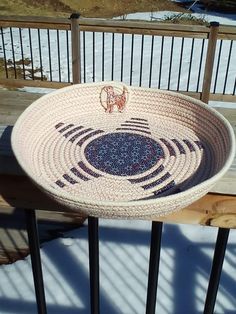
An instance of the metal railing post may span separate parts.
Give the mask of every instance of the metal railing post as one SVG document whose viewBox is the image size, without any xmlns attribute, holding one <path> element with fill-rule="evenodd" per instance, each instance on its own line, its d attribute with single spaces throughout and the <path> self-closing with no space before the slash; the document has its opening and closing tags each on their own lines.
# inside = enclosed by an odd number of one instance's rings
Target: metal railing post
<svg viewBox="0 0 236 314">
<path fill-rule="evenodd" d="M 151 238 L 150 251 L 149 265 L 148 286 L 147 291 L 146 310 L 146 314 L 155 314 L 156 302 L 156 296 L 158 280 L 159 270 L 160 255 L 161 247 L 161 243 L 162 229 L 163 223 L 161 222 L 153 221 L 152 224 Z"/>
<path fill-rule="evenodd" d="M 213 314 L 217 295 L 220 278 L 222 270 L 227 243 L 230 229 L 223 228 L 219 228 L 218 233 L 213 260 L 212 265 L 211 273 L 210 277 L 209 282 L 207 293 L 204 310 L 203 314 Z"/>
<path fill-rule="evenodd" d="M 28 237 L 30 254 L 31 258 L 32 267 L 34 282 L 36 298 L 37 304 L 38 314 L 47 314 L 45 295 L 43 279 L 41 260 L 40 253 L 40 248 L 38 232 L 35 210 L 33 210 L 25 209 L 26 224 Z"/>
<path fill-rule="evenodd" d="M 76 84 L 81 83 L 81 67 L 80 48 L 80 37 L 79 22 L 78 22 L 80 15 L 79 13 L 74 13 L 70 15 L 71 25 L 71 38 L 72 58 L 72 78 L 73 84 Z"/>
<path fill-rule="evenodd" d="M 210 94 L 211 83 L 212 81 L 213 68 L 214 64 L 216 47 L 218 35 L 219 27 L 219 23 L 217 22 L 211 22 L 210 25 L 210 32 L 208 40 L 208 44 L 206 60 L 204 74 L 202 90 L 201 99 L 203 102 L 208 103 Z"/>
<path fill-rule="evenodd" d="M 100 313 L 99 282 L 99 246 L 98 225 L 98 218 L 92 217 L 88 217 L 88 230 L 89 252 L 89 259 L 90 281 L 90 300 L 91 314 L 98 314 Z"/>
</svg>

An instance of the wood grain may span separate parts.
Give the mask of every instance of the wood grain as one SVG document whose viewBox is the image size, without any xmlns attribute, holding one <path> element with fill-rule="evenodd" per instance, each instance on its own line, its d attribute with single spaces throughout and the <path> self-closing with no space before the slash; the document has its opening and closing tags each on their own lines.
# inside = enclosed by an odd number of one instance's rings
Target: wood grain
<svg viewBox="0 0 236 314">
<path fill-rule="evenodd" d="M 207 38 L 207 33 L 194 33 L 190 31 L 180 31 L 177 29 L 167 30 L 169 29 L 155 28 L 150 28 L 152 27 L 146 28 L 147 27 L 141 28 L 135 28 L 135 24 L 133 28 L 125 27 L 120 27 L 117 25 L 113 26 L 105 25 L 100 26 L 86 25 L 81 25 L 80 23 L 80 27 L 81 31 L 96 32 L 115 33 L 132 34 L 149 35 L 164 36 L 168 36 L 192 38 Z M 171 31 L 171 35 L 170 34 Z"/>
<path fill-rule="evenodd" d="M 0 16 L 0 26 L 5 27 L 13 27 L 26 28 L 47 29 L 69 30 L 70 30 L 70 23 L 69 19 L 63 18 L 42 17 L 38 17 L 34 16 L 35 17 L 25 16 Z"/>
<path fill-rule="evenodd" d="M 27 256 L 29 254 L 27 234 L 26 230 L 25 221 L 25 215 L 24 211 L 17 209 L 6 209 L 0 208 L 0 265 L 5 264 L 12 263 Z M 84 223 L 85 218 L 77 214 L 68 213 L 62 212 L 56 212 L 52 213 L 47 211 L 36 211 L 39 235 L 41 243 L 47 241 L 51 240 L 60 236 L 69 230 L 80 227 Z"/>
<path fill-rule="evenodd" d="M 176 213 L 167 216 L 162 218 L 157 218 L 157 220 L 170 223 L 193 224 L 198 224 L 208 226 L 212 226 L 226 228 L 236 228 L 236 196 L 221 195 L 210 193 L 194 203 L 182 210 Z"/>
<path fill-rule="evenodd" d="M 79 24 L 79 20 L 76 18 L 72 18 L 71 21 L 71 33 L 72 53 L 72 68 L 73 84 L 76 84 L 81 82 L 81 69 L 80 50 L 80 39 Z"/>
<path fill-rule="evenodd" d="M 205 65 L 203 83 L 201 100 L 206 103 L 208 103 L 210 94 L 211 83 L 212 79 L 213 68 L 214 64 L 217 39 L 219 29 L 219 25 L 215 25 L 210 27 L 210 32 L 208 42 L 207 53 Z"/>
<path fill-rule="evenodd" d="M 29 80 L 17 79 L 13 79 L 1 78 L 0 81 L 0 85 L 7 87 L 15 88 L 16 87 L 22 87 L 27 86 L 32 87 L 49 88 L 56 89 L 64 87 L 72 85 L 70 84 L 72 83 L 62 82 L 56 82 L 44 80 L 45 81 L 37 80 Z"/>
</svg>

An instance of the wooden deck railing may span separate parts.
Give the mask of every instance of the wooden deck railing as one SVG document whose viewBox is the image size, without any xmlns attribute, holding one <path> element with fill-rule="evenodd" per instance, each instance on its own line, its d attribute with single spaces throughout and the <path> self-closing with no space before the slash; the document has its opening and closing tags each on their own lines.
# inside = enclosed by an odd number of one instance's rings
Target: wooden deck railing
<svg viewBox="0 0 236 314">
<path fill-rule="evenodd" d="M 133 85 L 154 87 L 182 92 L 207 102 L 208 100 L 236 102 L 236 67 L 233 58 L 236 45 L 236 27 L 220 26 L 216 23 L 212 23 L 208 26 L 188 25 L 181 25 L 146 22 L 92 19 L 79 18 L 75 13 L 70 19 L 60 18 L 0 17 L 0 48 L 1 46 L 0 57 L 5 63 L 5 74 L 0 77 L 0 84 L 18 86 L 28 86 L 57 88 L 80 82 L 88 82 L 104 80 L 118 80 Z M 223 54 L 227 56 L 227 62 L 223 59 Z"/>
</svg>

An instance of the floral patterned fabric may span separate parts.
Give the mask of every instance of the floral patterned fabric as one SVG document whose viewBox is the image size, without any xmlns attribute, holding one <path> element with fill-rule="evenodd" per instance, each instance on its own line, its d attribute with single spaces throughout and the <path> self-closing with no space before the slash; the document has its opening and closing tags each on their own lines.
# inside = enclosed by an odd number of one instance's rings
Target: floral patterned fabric
<svg viewBox="0 0 236 314">
<path fill-rule="evenodd" d="M 164 157 L 164 152 L 160 145 L 154 140 L 148 137 L 142 135 L 131 133 L 111 133 L 102 136 L 90 142 L 85 149 L 85 156 L 88 162 L 94 167 L 99 170 L 109 174 L 121 176 L 130 176 L 142 173 L 148 170 L 157 163 L 159 159 Z"/>
</svg>

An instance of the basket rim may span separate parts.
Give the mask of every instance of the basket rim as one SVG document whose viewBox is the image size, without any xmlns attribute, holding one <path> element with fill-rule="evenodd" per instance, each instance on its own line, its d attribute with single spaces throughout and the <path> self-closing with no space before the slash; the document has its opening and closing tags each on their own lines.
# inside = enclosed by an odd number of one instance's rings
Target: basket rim
<svg viewBox="0 0 236 314">
<path fill-rule="evenodd" d="M 233 161 L 235 155 L 236 143 L 233 129 L 228 120 L 220 113 L 200 100 L 191 97 L 177 92 L 169 91 L 153 88 L 128 86 L 122 82 L 110 81 L 101 81 L 103 82 L 75 84 L 71 86 L 61 88 L 44 95 L 32 103 L 20 116 L 14 126 L 11 137 L 11 143 L 14 154 L 19 164 L 23 170 L 37 186 L 41 189 L 48 192 L 48 193 L 66 201 L 81 204 L 87 204 L 97 206 L 113 206 L 130 207 L 140 205 L 153 205 L 159 203 L 166 203 L 170 201 L 177 200 L 193 193 L 194 191 L 206 189 L 207 194 L 210 185 L 214 185 L 218 179 L 219 179 L 226 173 Z M 225 126 L 228 132 L 230 144 L 230 150 L 227 158 L 222 168 L 214 175 L 190 188 L 175 194 L 145 200 L 113 201 L 93 200 L 85 198 L 80 198 L 78 194 L 76 197 L 69 194 L 69 192 L 64 191 L 60 191 L 50 186 L 40 177 L 32 176 L 32 173 L 28 169 L 27 164 L 22 160 L 18 154 L 16 144 L 15 144 L 19 135 L 18 130 L 28 113 L 33 109 L 44 99 L 50 98 L 63 92 L 76 89 L 81 87 L 98 86 L 104 86 L 104 84 L 119 85 L 125 86 L 128 90 L 151 91 L 157 93 L 162 93 L 180 98 L 191 102 L 205 109 L 219 119 Z"/>
</svg>

